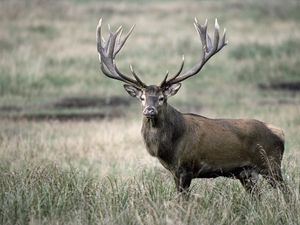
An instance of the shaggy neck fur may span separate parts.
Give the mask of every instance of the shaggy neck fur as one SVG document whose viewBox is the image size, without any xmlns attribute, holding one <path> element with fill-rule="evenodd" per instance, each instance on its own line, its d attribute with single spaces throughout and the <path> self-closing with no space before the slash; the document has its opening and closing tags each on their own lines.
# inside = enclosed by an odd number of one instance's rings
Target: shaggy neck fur
<svg viewBox="0 0 300 225">
<path fill-rule="evenodd" d="M 143 120 L 142 133 L 146 147 L 149 153 L 153 156 L 157 157 L 161 160 L 168 162 L 172 160 L 171 156 L 174 156 L 174 152 L 172 155 L 172 151 L 175 151 L 176 145 L 178 141 L 183 133 L 185 128 L 184 120 L 182 114 L 175 109 L 171 106 L 166 103 L 161 110 L 156 118 L 151 119 L 145 118 Z"/>
</svg>

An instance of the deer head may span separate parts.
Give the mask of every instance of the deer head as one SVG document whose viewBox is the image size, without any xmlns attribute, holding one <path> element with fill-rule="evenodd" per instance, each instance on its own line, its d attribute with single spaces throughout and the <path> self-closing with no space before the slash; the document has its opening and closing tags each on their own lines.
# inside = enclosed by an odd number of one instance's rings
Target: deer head
<svg viewBox="0 0 300 225">
<path fill-rule="evenodd" d="M 199 73 L 202 68 L 207 61 L 227 44 L 225 37 L 226 32 L 225 28 L 223 34 L 220 40 L 218 21 L 215 19 L 215 26 L 213 42 L 207 32 L 207 19 L 204 25 L 200 25 L 196 18 L 194 24 L 194 25 L 200 37 L 202 45 L 202 57 L 192 68 L 183 73 L 182 73 L 184 65 L 184 57 L 183 55 L 181 65 L 179 71 L 168 79 L 169 75 L 168 72 L 160 85 L 146 85 L 138 76 L 130 64 L 130 68 L 133 78 L 120 72 L 116 64 L 115 57 L 118 54 L 135 27 L 133 26 L 123 39 L 122 36 L 121 38 L 123 29 L 121 25 L 114 33 L 109 29 L 109 36 L 107 41 L 104 40 L 101 34 L 102 19 L 101 18 L 98 24 L 96 33 L 97 47 L 102 72 L 108 77 L 117 80 L 124 82 L 124 88 L 131 96 L 139 99 L 142 103 L 144 116 L 148 118 L 154 118 L 159 114 L 161 110 L 167 103 L 168 97 L 175 95 L 181 87 L 181 82 Z"/>
</svg>

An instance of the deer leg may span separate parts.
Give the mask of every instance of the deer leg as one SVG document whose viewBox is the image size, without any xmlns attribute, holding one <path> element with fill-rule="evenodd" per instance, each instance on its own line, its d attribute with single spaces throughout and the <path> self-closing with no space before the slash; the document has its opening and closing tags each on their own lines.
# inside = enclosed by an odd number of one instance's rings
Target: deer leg
<svg viewBox="0 0 300 225">
<path fill-rule="evenodd" d="M 248 170 L 244 170 L 246 171 L 242 171 L 237 178 L 238 178 L 245 189 L 248 193 L 252 194 L 256 194 L 258 190 L 257 188 L 258 174 L 256 171 Z"/>
<path fill-rule="evenodd" d="M 289 192 L 287 187 L 283 179 L 281 170 L 280 165 L 276 164 L 277 163 L 272 163 L 268 169 L 267 170 L 263 170 L 262 175 L 273 188 L 279 188 L 283 193 L 287 193 Z"/>
<path fill-rule="evenodd" d="M 187 194 L 189 192 L 189 188 L 191 183 L 192 178 L 191 174 L 188 173 L 184 171 L 178 171 L 174 177 L 175 182 L 177 191 L 181 193 Z"/>
</svg>

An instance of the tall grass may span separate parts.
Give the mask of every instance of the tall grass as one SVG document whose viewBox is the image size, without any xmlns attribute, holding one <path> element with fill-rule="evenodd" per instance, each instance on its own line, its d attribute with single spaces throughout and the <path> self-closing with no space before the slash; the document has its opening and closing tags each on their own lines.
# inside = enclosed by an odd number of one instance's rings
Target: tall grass
<svg viewBox="0 0 300 225">
<path fill-rule="evenodd" d="M 235 182 L 220 179 L 212 186 L 209 182 L 198 184 L 192 193 L 188 202 L 176 194 L 172 181 L 167 176 L 150 169 L 139 172 L 131 178 L 123 180 L 116 176 L 111 176 L 100 178 L 90 173 L 74 168 L 63 169 L 51 163 L 43 162 L 42 165 L 29 165 L 21 169 L 12 170 L 2 166 L 0 180 L 1 195 L 0 200 L 0 220 L 2 224 L 48 224 L 52 223 L 65 224 L 199 224 L 299 224 L 299 180 L 296 182 L 298 174 L 294 174 L 290 177 L 292 193 L 288 201 L 280 193 L 263 185 L 262 197 L 258 199 L 249 195 Z"/>
<path fill-rule="evenodd" d="M 119 2 L 87 0 L 54 1 L 24 0 L 1 1 L 0 14 L 0 116 L 29 113 L 33 117 L 37 115 L 50 115 L 58 110 L 63 114 L 76 113 L 117 111 L 123 118 L 99 121 L 29 121 L 25 119 L 11 120 L 0 118 L 0 224 L 247 224 L 300 224 L 299 141 L 300 119 L 300 102 L 299 91 L 262 90 L 260 86 L 282 82 L 300 82 L 299 51 L 300 46 L 299 13 L 300 6 L 298 1 L 291 0 L 283 1 L 234 1 L 157 1 L 151 2 L 130 0 Z M 256 118 L 281 127 L 285 130 L 286 148 L 283 160 L 284 177 L 291 191 L 291 195 L 288 199 L 262 181 L 260 185 L 262 193 L 260 199 L 248 195 L 237 181 L 220 178 L 211 180 L 205 179 L 193 181 L 190 199 L 186 202 L 177 194 L 170 174 L 154 159 L 147 154 L 140 135 L 140 112 L 137 102 L 132 102 L 130 107 L 110 108 L 99 102 L 99 109 L 91 108 L 56 109 L 54 104 L 67 97 L 86 97 L 104 100 L 108 97 L 126 95 L 121 84 L 106 78 L 100 73 L 95 44 L 95 27 L 100 17 L 114 28 L 124 24 L 125 30 L 135 23 L 135 30 L 117 59 L 121 70 L 129 74 L 128 64 L 133 64 L 145 82 L 153 84 L 161 82 L 167 69 L 174 74 L 180 62 L 181 54 L 186 56 L 186 69 L 194 65 L 200 54 L 200 43 L 192 24 L 195 15 L 200 22 L 209 19 L 209 32 L 212 31 L 214 17 L 218 17 L 221 27 L 227 27 L 229 45 L 207 64 L 200 75 L 184 82 L 183 86 L 175 98 L 170 99 L 170 103 L 181 111 L 200 113 L 207 117 Z"/>
<path fill-rule="evenodd" d="M 289 129 L 287 148 L 283 163 L 284 178 L 292 193 L 287 199 L 280 191 L 272 189 L 264 180 L 259 183 L 261 198 L 252 197 L 246 193 L 238 181 L 226 178 L 193 180 L 189 201 L 184 200 L 177 194 L 171 174 L 161 167 L 155 160 L 150 158 L 143 146 L 138 131 L 139 124 L 135 121 L 121 121 L 83 122 L 68 122 L 64 123 L 50 122 L 37 123 L 22 121 L 16 122 L 4 121 L 0 131 L 0 167 L 0 224 L 200 224 L 299 224 L 299 218 L 300 201 L 299 158 L 297 152 L 299 140 L 291 138 L 296 136 L 297 130 Z"/>
</svg>

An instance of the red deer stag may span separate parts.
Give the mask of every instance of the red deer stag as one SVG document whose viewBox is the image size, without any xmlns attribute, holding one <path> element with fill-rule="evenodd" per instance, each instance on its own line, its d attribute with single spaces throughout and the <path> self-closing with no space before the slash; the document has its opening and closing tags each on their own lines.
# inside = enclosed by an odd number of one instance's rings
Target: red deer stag
<svg viewBox="0 0 300 225">
<path fill-rule="evenodd" d="M 167 74 L 159 86 L 155 85 L 146 85 L 137 75 L 131 65 L 130 67 L 133 77 L 131 78 L 120 71 L 117 66 L 115 60 L 116 56 L 124 45 L 134 27 L 132 27 L 125 37 L 121 39 L 122 26 L 115 32 L 109 31 L 108 41 L 103 39 L 101 33 L 101 18 L 96 30 L 97 47 L 102 72 L 108 77 L 125 83 L 124 88 L 131 96 L 139 99 L 142 103 L 143 111 L 142 135 L 147 149 L 151 156 L 157 157 L 163 166 L 171 172 L 175 179 L 176 187 L 179 192 L 187 192 L 193 178 L 213 178 L 221 176 L 238 179 L 248 192 L 253 192 L 259 173 L 274 187 L 283 187 L 283 181 L 281 171 L 281 162 L 284 150 L 284 134 L 282 130 L 272 125 L 252 119 L 212 119 L 190 113 L 184 114 L 178 111 L 167 103 L 168 97 L 175 95 L 181 87 L 181 82 L 199 73 L 202 68 L 209 59 L 223 48 L 227 43 L 225 36 L 225 29 L 221 38 L 219 32 L 219 26 L 216 19 L 215 23 L 214 36 L 212 40 L 207 32 L 207 19 L 204 25 L 200 25 L 195 18 L 194 24 L 202 42 L 202 56 L 195 66 L 183 73 L 184 62 L 183 58 L 179 71 L 169 79 Z"/>
</svg>

